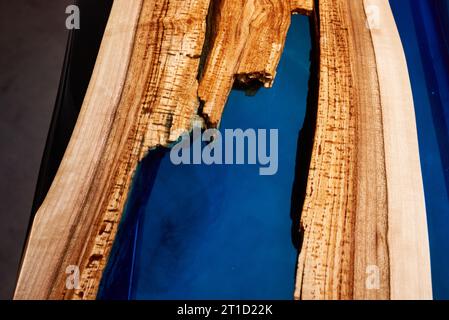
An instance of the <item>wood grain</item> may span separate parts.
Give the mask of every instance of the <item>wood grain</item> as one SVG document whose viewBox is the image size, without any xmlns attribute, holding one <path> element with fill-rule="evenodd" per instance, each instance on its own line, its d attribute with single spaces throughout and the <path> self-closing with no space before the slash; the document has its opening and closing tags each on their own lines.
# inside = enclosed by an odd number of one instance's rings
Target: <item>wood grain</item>
<svg viewBox="0 0 449 320">
<path fill-rule="evenodd" d="M 63 298 L 63 284 L 56 284 L 56 279 L 64 274 L 67 267 L 66 255 L 74 244 L 85 245 L 87 238 L 85 234 L 81 236 L 75 234 L 75 229 L 92 225 L 95 218 L 94 216 L 78 216 L 79 208 L 88 196 L 89 188 L 94 182 L 95 173 L 100 161 L 109 131 L 113 122 L 114 114 L 118 107 L 132 51 L 135 31 L 142 1 L 134 1 L 131 6 L 126 0 L 113 2 L 114 3 L 85 100 L 69 145 L 51 188 L 43 204 L 35 216 L 22 264 L 14 299 L 34 299 Z M 77 258 L 70 262 L 77 266 Z"/>
<path fill-rule="evenodd" d="M 216 2 L 213 6 L 212 14 L 213 28 L 211 32 L 210 49 L 201 79 L 198 93 L 203 104 L 202 115 L 211 127 L 218 127 L 228 96 L 235 82 L 241 85 L 246 86 L 253 84 L 258 84 L 268 87 L 272 86 L 285 43 L 286 35 L 289 28 L 292 11 L 308 12 L 312 11 L 312 3 L 308 1 L 295 1 L 292 8 L 289 1 L 279 0 L 225 0 Z"/>
<path fill-rule="evenodd" d="M 432 291 L 429 244 L 424 194 L 418 144 L 414 105 L 406 59 L 395 21 L 388 1 L 382 0 L 364 0 L 366 12 L 368 7 L 378 8 L 380 20 L 378 28 L 372 31 L 372 38 L 375 51 L 377 69 L 379 74 L 380 94 L 382 106 L 384 140 L 386 159 L 386 168 L 388 196 L 388 241 L 390 264 L 390 299 L 432 299 Z"/>
<path fill-rule="evenodd" d="M 95 69 L 75 131 L 51 189 L 42 206 L 37 213 L 29 239 L 15 295 L 15 299 L 93 299 L 97 295 L 98 285 L 114 239 L 137 163 L 149 149 L 175 141 L 182 132 L 188 131 L 199 104 L 197 93 L 197 76 L 205 34 L 209 0 L 130 0 L 115 0 Z M 71 265 L 80 267 L 80 277 L 79 290 L 66 290 L 66 268 Z"/>
<path fill-rule="evenodd" d="M 413 104 L 409 78 L 402 47 L 388 1 L 320 0 L 316 15 L 319 33 L 319 97 L 317 113 L 317 122 L 306 196 L 301 219 L 301 227 L 304 238 L 298 261 L 297 283 L 295 295 L 297 299 L 431 299 L 430 266 L 426 218 Z M 378 21 L 367 21 L 367 12 L 373 13 Z"/>
<path fill-rule="evenodd" d="M 290 21 L 290 3 L 285 1 L 187 0 L 115 0 L 92 77 L 74 133 L 51 189 L 36 215 L 28 241 L 15 294 L 15 299 L 94 299 L 117 231 L 137 165 L 149 150 L 161 146 L 165 147 L 178 140 L 181 134 L 191 130 L 194 122 L 199 116 L 200 99 L 198 79 L 203 75 L 203 89 L 214 63 L 225 68 L 214 73 L 215 80 L 227 77 L 227 66 L 231 66 L 241 82 L 252 81 L 253 77 L 272 83 Z M 226 79 L 226 89 L 209 90 L 213 94 L 220 92 L 221 101 L 218 107 L 221 111 L 234 81 L 233 74 Z M 71 267 L 79 268 L 79 287 L 74 290 L 66 285 Z M 203 74 L 201 61 L 209 61 Z M 232 36 L 226 30 L 233 30 Z M 216 38 L 225 39 L 221 43 Z"/>
<path fill-rule="evenodd" d="M 255 84 L 268 87 L 273 84 L 293 12 L 310 15 L 317 32 L 314 40 L 318 49 L 319 82 L 317 89 L 318 105 L 308 107 L 317 108 L 317 121 L 306 195 L 301 221 L 303 244 L 299 255 L 295 299 L 372 299 L 431 298 L 430 269 L 425 210 L 412 96 L 405 58 L 395 23 L 387 0 L 139 0 L 115 0 L 95 68 L 74 133 L 53 184 L 33 223 L 15 294 L 15 299 L 94 299 L 117 231 L 137 165 L 150 149 L 171 145 L 200 118 L 210 127 L 218 127 L 230 90 L 236 83 L 247 87 Z M 66 286 L 69 266 L 80 267 L 80 286 L 74 290 Z M 373 289 L 367 281 L 372 271 L 378 272 L 379 285 Z M 381 18 L 378 24 L 367 25 L 368 15 L 374 11 Z"/>
<path fill-rule="evenodd" d="M 290 4 L 292 12 L 309 16 L 313 13 L 314 7 L 314 1 L 316 0 L 290 0 Z"/>
</svg>

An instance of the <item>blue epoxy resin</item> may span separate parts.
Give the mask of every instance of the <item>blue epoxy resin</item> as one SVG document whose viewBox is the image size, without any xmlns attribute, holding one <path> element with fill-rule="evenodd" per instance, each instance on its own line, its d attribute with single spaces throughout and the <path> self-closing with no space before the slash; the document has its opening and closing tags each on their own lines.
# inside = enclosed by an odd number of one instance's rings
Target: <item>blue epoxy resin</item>
<svg viewBox="0 0 449 320">
<path fill-rule="evenodd" d="M 403 44 L 407 60 L 413 92 L 418 132 L 419 144 L 427 213 L 429 232 L 434 299 L 449 299 L 449 151 L 449 15 L 449 0 L 390 0 Z"/>
<path fill-rule="evenodd" d="M 291 231 L 292 189 L 295 177 L 298 136 L 304 121 L 310 71 L 310 57 L 311 43 L 308 17 L 294 16 L 273 88 L 259 90 L 255 96 L 247 96 L 245 92 L 234 90 L 230 96 L 222 118 L 220 130 L 231 129 L 278 129 L 278 173 L 270 176 L 260 176 L 258 165 L 173 165 L 168 150 L 152 151 L 139 167 L 107 268 L 102 279 L 98 299 L 293 299 L 297 254 Z"/>
</svg>

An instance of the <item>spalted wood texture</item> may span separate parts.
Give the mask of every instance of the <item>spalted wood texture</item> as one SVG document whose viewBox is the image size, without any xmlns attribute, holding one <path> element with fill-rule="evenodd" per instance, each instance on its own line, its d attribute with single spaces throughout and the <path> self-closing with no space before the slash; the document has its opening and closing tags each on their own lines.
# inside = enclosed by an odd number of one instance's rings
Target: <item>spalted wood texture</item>
<svg viewBox="0 0 449 320">
<path fill-rule="evenodd" d="M 94 299 L 116 234 L 136 167 L 148 150 L 173 143 L 201 117 L 208 126 L 218 126 L 229 92 L 234 84 L 272 86 L 292 13 L 310 14 L 316 23 L 319 71 L 318 102 L 317 111 L 317 123 L 306 196 L 302 216 L 303 244 L 299 258 L 295 297 L 305 299 L 366 299 L 431 298 L 429 258 L 425 213 L 411 89 L 402 47 L 387 0 L 319 0 L 314 12 L 312 0 L 115 0 L 95 68 L 75 130 L 54 182 L 33 223 L 15 294 L 15 299 Z M 71 288 L 66 282 L 74 266 L 79 268 L 79 287 Z M 381 21 L 378 26 L 367 28 L 367 13 L 377 9 Z M 368 277 L 374 273 L 379 273 L 372 282 Z"/>
<path fill-rule="evenodd" d="M 232 66 L 233 73 L 240 73 L 241 79 L 254 77 L 272 83 L 290 21 L 290 1 L 269 0 L 115 0 L 92 77 L 74 133 L 51 189 L 36 215 L 28 241 L 15 294 L 15 299 L 94 299 L 112 246 L 128 195 L 132 178 L 138 163 L 150 149 L 177 141 L 181 134 L 191 129 L 195 119 L 204 114 L 199 111 L 201 104 L 198 79 L 204 74 L 204 80 L 213 66 L 208 63 L 203 74 L 204 62 L 217 58 L 218 64 Z M 220 113 L 223 107 L 233 80 L 233 74 L 220 94 Z M 79 284 L 75 289 L 67 285 L 77 273 L 79 267 Z M 226 68 L 215 72 L 217 78 L 223 79 L 229 76 Z M 233 30 L 232 38 L 226 30 Z M 216 37 L 226 41 L 222 42 L 215 41 Z M 226 17 L 216 16 L 226 12 Z"/>
<path fill-rule="evenodd" d="M 69 146 L 50 191 L 34 221 L 16 291 L 15 298 L 62 299 L 80 298 L 85 299 L 95 298 L 99 282 L 113 242 L 129 190 L 132 177 L 138 162 L 149 149 L 176 140 L 181 132 L 188 130 L 199 105 L 197 94 L 197 72 L 205 36 L 209 0 L 115 0 L 97 62 L 78 122 Z M 67 290 L 66 283 L 68 266 L 78 266 L 80 271 L 79 289 Z"/>
<path fill-rule="evenodd" d="M 301 219 L 303 242 L 299 257 L 295 298 L 300 299 L 430 299 L 432 295 L 430 277 L 430 265 L 426 218 L 416 128 L 410 82 L 401 43 L 388 1 L 319 0 L 316 16 L 319 46 L 319 71 L 317 123 L 305 201 Z"/>
<path fill-rule="evenodd" d="M 305 12 L 311 12 L 313 4 L 309 1 L 299 1 L 271 0 L 225 0 L 212 3 L 211 15 L 210 48 L 201 78 L 198 94 L 203 104 L 202 115 L 211 127 L 217 127 L 229 94 L 235 82 L 241 85 L 251 85 L 258 84 L 268 87 L 272 86 L 285 43 L 286 36 L 290 23 L 290 19 L 292 11 Z"/>
</svg>

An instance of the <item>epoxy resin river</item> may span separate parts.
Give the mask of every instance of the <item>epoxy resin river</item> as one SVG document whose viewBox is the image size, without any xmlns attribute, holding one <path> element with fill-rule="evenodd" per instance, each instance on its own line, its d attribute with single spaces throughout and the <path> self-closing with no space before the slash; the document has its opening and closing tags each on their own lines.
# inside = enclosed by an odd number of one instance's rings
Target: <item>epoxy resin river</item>
<svg viewBox="0 0 449 320">
<path fill-rule="evenodd" d="M 259 165 L 174 165 L 170 160 L 170 152 L 161 150 L 151 152 L 140 166 L 135 178 L 133 189 L 100 289 L 98 298 L 163 299 L 291 299 L 293 295 L 297 255 L 291 230 L 292 190 L 295 178 L 298 137 L 304 121 L 310 71 L 310 38 L 308 17 L 294 16 L 273 88 L 260 90 L 253 96 L 249 96 L 242 91 L 234 90 L 229 99 L 221 123 L 220 130 L 231 129 L 278 129 L 278 170 L 276 174 L 267 176 L 259 175 Z"/>
</svg>

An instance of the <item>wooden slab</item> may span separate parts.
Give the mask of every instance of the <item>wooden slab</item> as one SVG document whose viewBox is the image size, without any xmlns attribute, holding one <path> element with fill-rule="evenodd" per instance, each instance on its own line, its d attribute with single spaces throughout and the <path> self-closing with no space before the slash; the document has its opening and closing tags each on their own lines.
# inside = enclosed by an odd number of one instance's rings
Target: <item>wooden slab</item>
<svg viewBox="0 0 449 320">
<path fill-rule="evenodd" d="M 258 84 L 268 87 L 272 86 L 285 43 L 286 35 L 290 25 L 290 18 L 293 11 L 310 13 L 313 5 L 310 1 L 293 1 L 291 7 L 289 1 L 279 0 L 225 0 L 214 2 L 211 17 L 213 26 L 209 45 L 210 49 L 201 79 L 198 94 L 203 104 L 202 115 L 211 127 L 218 127 L 228 96 L 235 82 L 244 86 Z"/>
<path fill-rule="evenodd" d="M 200 104 L 197 95 L 197 75 L 206 29 L 206 19 L 210 0 L 115 0 L 96 65 L 77 125 L 62 163 L 50 191 L 35 218 L 25 254 L 15 295 L 15 299 L 93 299 L 97 295 L 98 285 L 112 245 L 128 194 L 133 174 L 139 161 L 150 148 L 176 141 L 179 134 L 188 130 Z M 79 267 L 79 289 L 71 290 L 66 288 L 67 270 L 71 266 Z"/>
<path fill-rule="evenodd" d="M 150 149 L 171 144 L 184 132 L 191 130 L 194 120 L 202 117 L 208 126 L 218 126 L 229 93 L 235 82 L 247 86 L 255 83 L 268 87 L 272 85 L 290 22 L 290 13 L 307 13 L 315 24 L 319 86 L 310 90 L 317 90 L 318 101 L 317 110 L 317 122 L 306 197 L 301 222 L 304 239 L 299 258 L 295 299 L 372 299 L 431 298 L 430 270 L 426 219 L 412 98 L 407 68 L 399 36 L 387 0 L 318 0 L 314 11 L 312 0 L 161 0 L 115 0 L 92 78 L 77 125 L 55 180 L 33 223 L 15 294 L 15 299 L 94 299 L 117 231 L 137 165 Z M 66 282 L 74 267 L 79 268 L 79 287 L 72 289 Z"/>
<path fill-rule="evenodd" d="M 388 1 L 319 0 L 316 18 L 319 35 L 319 96 L 316 130 L 306 196 L 301 221 L 304 238 L 299 257 L 295 298 L 300 299 L 431 299 L 430 264 L 425 207 L 412 96 L 407 68 L 401 43 Z"/>
<path fill-rule="evenodd" d="M 201 0 L 115 0 L 95 68 L 74 133 L 51 189 L 36 215 L 29 238 L 15 294 L 15 299 L 94 299 L 111 249 L 130 189 L 131 181 L 138 163 L 150 149 L 169 145 L 178 140 L 181 134 L 192 129 L 194 119 L 207 113 L 199 110 L 201 98 L 215 110 L 217 124 L 236 73 L 242 82 L 256 78 L 271 84 L 281 54 L 290 20 L 290 3 L 278 0 L 223 0 L 219 1 Z M 73 289 L 65 284 L 71 275 L 79 276 L 78 288 Z M 205 93 L 219 94 L 220 102 L 212 104 L 204 97 Z M 207 80 L 214 89 L 204 90 Z M 227 72 L 228 65 L 233 68 L 232 74 Z M 197 80 L 202 76 L 202 90 Z M 204 73 L 201 62 L 207 61 Z M 215 66 L 227 66 L 216 71 Z M 213 81 L 226 87 L 216 86 Z"/>
</svg>

